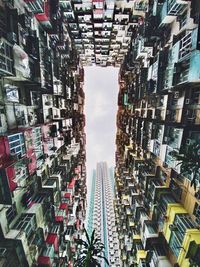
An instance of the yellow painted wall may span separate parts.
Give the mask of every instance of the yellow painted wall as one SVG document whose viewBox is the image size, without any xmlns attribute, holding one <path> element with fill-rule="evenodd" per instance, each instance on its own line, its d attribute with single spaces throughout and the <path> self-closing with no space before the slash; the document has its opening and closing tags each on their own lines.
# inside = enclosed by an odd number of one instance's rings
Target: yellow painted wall
<svg viewBox="0 0 200 267">
<path fill-rule="evenodd" d="M 178 264 L 182 267 L 190 267 L 189 259 L 186 259 L 185 257 L 187 254 L 189 247 L 191 241 L 195 241 L 198 244 L 200 244 L 200 231 L 197 229 L 188 229 L 184 238 L 182 246 L 185 249 L 181 249 L 178 259 Z"/>
<path fill-rule="evenodd" d="M 143 250 L 138 250 L 137 253 L 137 263 L 139 264 L 140 259 L 145 259 L 147 255 L 147 251 Z"/>
<path fill-rule="evenodd" d="M 180 214 L 187 213 L 187 212 L 183 207 L 182 205 L 177 203 L 172 203 L 174 204 L 168 204 L 167 213 L 166 212 L 167 220 L 164 225 L 163 230 L 163 234 L 164 236 L 167 241 L 168 242 L 169 242 L 171 234 L 171 230 L 169 229 L 169 225 L 173 224 L 175 217 L 176 214 Z"/>
</svg>

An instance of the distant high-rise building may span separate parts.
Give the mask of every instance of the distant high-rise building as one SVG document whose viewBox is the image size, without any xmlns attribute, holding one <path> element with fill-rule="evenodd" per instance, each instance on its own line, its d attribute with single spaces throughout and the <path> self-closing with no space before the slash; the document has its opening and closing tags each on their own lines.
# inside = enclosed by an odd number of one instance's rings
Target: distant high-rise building
<svg viewBox="0 0 200 267">
<path fill-rule="evenodd" d="M 105 256 L 109 261 L 111 266 L 114 267 L 121 266 L 120 262 L 119 247 L 118 235 L 116 231 L 113 198 L 114 194 L 113 181 L 112 182 L 113 177 L 111 174 L 113 169 L 108 169 L 106 162 L 98 162 L 97 165 L 96 171 L 93 172 L 93 176 L 91 190 L 90 203 L 89 201 L 90 206 L 88 211 L 87 228 L 90 235 L 93 229 L 95 229 L 97 234 L 101 239 L 105 246 Z M 102 266 L 107 266 L 107 264 L 102 261 Z"/>
</svg>

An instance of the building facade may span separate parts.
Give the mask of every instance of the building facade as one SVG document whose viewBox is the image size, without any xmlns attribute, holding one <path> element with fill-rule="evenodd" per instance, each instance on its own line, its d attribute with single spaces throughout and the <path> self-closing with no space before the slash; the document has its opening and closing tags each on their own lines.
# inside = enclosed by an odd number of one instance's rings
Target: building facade
<svg viewBox="0 0 200 267">
<path fill-rule="evenodd" d="M 131 41 L 133 28 L 143 21 L 144 14 L 147 8 L 147 0 L 142 1 L 108 0 L 75 0 L 71 1 L 67 0 L 60 0 L 60 4 L 64 11 L 65 20 L 68 24 L 70 36 L 72 36 L 74 44 L 80 56 L 80 62 L 84 65 L 90 65 L 94 63 L 101 66 L 120 66 L 123 61 L 124 55 L 128 52 Z"/>
<path fill-rule="evenodd" d="M 10 1 L 0 1 L 0 219 L 0 265 L 8 267 L 45 266 L 72 266 L 76 249 L 74 239 L 81 233 L 85 216 L 86 196 L 85 137 L 84 94 L 83 89 L 84 73 L 70 39 L 64 20 L 64 14 L 58 1 L 32 1 L 12 0 Z"/>
<path fill-rule="evenodd" d="M 117 127 L 116 146 L 117 144 L 115 173 L 116 187 L 115 209 L 117 216 L 118 233 L 120 233 L 121 255 L 124 266 L 138 266 L 163 267 L 178 266 L 183 267 L 200 266 L 199 252 L 200 242 L 199 184 L 200 174 L 199 156 L 200 136 L 200 73 L 199 20 L 200 8 L 199 1 L 183 1 L 175 0 L 153 1 L 149 0 L 148 7 L 143 23 L 137 26 L 132 40 L 131 47 L 120 70 L 119 81 L 120 88 L 118 102 Z M 179 159 L 177 155 L 185 156 L 185 164 Z"/>
<path fill-rule="evenodd" d="M 105 247 L 105 256 L 108 260 L 111 266 L 116 267 L 121 266 L 119 250 L 119 244 L 117 230 L 115 222 L 114 203 L 113 201 L 114 197 L 114 191 L 112 186 L 112 182 L 111 171 L 107 166 L 107 162 L 98 162 L 96 169 L 93 174 L 93 178 L 91 188 L 91 193 L 89 201 L 88 213 L 87 220 L 87 225 L 88 233 L 91 235 L 93 229 L 95 230 L 96 234 L 102 241 Z M 103 260 L 100 266 L 108 266 Z"/>
<path fill-rule="evenodd" d="M 112 206 L 112 187 L 108 182 L 108 172 L 105 163 L 100 163 L 97 167 L 96 176 L 97 194 L 94 198 L 94 227 L 101 233 L 108 252 L 108 257 L 112 266 L 173 266 L 188 267 L 193 265 L 200 266 L 199 254 L 200 234 L 199 228 L 200 220 L 199 157 L 200 129 L 200 0 L 91 0 L 0 0 L 0 7 L 0 218 L 0 265 L 5 266 L 73 266 L 76 249 L 74 241 L 82 232 L 84 225 L 86 198 L 85 136 L 84 95 L 83 87 L 84 79 L 83 65 L 96 64 L 102 66 L 121 66 L 119 77 L 119 92 L 117 122 L 115 184 L 115 215 Z M 177 159 L 176 155 L 189 155 L 184 168 Z M 117 231 L 119 233 L 120 251 L 118 249 Z"/>
</svg>

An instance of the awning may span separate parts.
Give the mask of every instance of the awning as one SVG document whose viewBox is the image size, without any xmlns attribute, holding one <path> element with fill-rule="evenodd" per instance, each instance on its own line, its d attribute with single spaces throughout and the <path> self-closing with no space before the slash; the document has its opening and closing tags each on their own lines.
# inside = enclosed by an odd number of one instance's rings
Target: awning
<svg viewBox="0 0 200 267">
<path fill-rule="evenodd" d="M 70 199 L 71 197 L 71 193 L 67 192 L 64 194 L 64 198 L 66 198 Z"/>
<path fill-rule="evenodd" d="M 38 20 L 41 22 L 48 21 L 50 20 L 49 13 L 49 1 L 46 1 L 44 4 L 44 11 L 43 13 L 35 14 L 35 16 L 37 19 Z"/>
<path fill-rule="evenodd" d="M 68 186 L 68 189 L 73 189 L 75 185 L 76 181 L 74 177 Z"/>
<path fill-rule="evenodd" d="M 55 216 L 55 221 L 58 222 L 62 222 L 64 220 L 63 216 Z"/>
<path fill-rule="evenodd" d="M 68 204 L 66 203 L 61 203 L 59 207 L 59 209 L 66 210 L 64 209 L 68 209 Z"/>
<path fill-rule="evenodd" d="M 93 14 L 96 15 L 103 15 L 103 9 L 95 9 L 97 10 L 93 10 Z"/>
<path fill-rule="evenodd" d="M 135 235 L 134 233 L 133 238 L 133 240 L 141 240 L 141 236 L 139 235 Z"/>
<path fill-rule="evenodd" d="M 58 241 L 58 237 L 57 234 L 53 233 L 49 233 L 46 240 L 46 243 L 51 244 L 54 246 L 54 249 L 57 253 L 59 249 Z"/>
<path fill-rule="evenodd" d="M 61 203 L 59 207 L 60 210 L 65 210 L 66 212 L 66 216 L 68 213 L 68 204 L 66 203 Z"/>
<path fill-rule="evenodd" d="M 46 265 L 51 266 L 50 258 L 46 256 L 39 256 L 38 259 L 38 264 Z"/>
</svg>

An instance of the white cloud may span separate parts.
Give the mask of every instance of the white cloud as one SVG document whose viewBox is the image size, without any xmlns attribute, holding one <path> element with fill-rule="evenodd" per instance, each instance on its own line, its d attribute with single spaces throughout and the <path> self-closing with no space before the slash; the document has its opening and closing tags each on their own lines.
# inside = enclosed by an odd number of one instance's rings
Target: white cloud
<svg viewBox="0 0 200 267">
<path fill-rule="evenodd" d="M 117 107 L 118 85 L 118 75 L 119 69 L 110 67 L 106 68 L 94 67 L 85 67 L 85 83 L 84 87 L 86 98 L 86 104 L 85 108 L 86 118 L 86 126 L 87 142 L 86 146 L 87 150 L 87 165 L 88 177 L 91 172 L 91 170 L 95 168 L 98 161 L 107 161 L 109 166 L 110 165 L 114 166 L 115 150 L 116 118 Z"/>
</svg>

